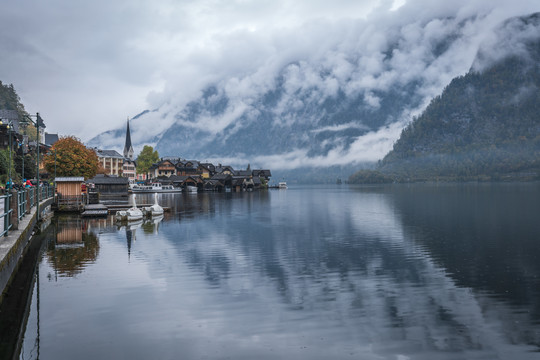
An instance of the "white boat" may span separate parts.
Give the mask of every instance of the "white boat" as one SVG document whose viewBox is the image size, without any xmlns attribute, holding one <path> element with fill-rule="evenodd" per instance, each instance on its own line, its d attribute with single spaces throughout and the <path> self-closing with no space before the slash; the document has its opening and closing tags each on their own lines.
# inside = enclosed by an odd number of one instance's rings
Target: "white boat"
<svg viewBox="0 0 540 360">
<path fill-rule="evenodd" d="M 188 185 L 186 187 L 187 192 L 194 193 L 195 193 L 199 190 L 198 189 L 196 186 Z"/>
<path fill-rule="evenodd" d="M 279 182 L 278 184 L 278 188 L 281 189 L 286 189 L 288 188 L 286 182 Z"/>
<path fill-rule="evenodd" d="M 143 212 L 148 216 L 154 217 L 158 216 L 162 216 L 164 212 L 164 209 L 158 204 L 157 199 L 157 193 L 154 193 L 155 202 L 152 206 L 146 207 L 144 207 Z"/>
<path fill-rule="evenodd" d="M 133 206 L 127 210 L 123 210 L 117 211 L 115 217 L 117 221 L 135 221 L 142 220 L 143 216 L 143 214 L 142 210 L 137 208 L 136 202 L 135 197 L 136 199 L 136 195 L 133 195 Z"/>
<path fill-rule="evenodd" d="M 131 190 L 135 193 L 165 192 L 181 192 L 182 190 L 181 188 L 177 188 L 172 185 L 164 185 L 160 183 L 152 183 L 148 185 L 134 185 Z"/>
</svg>

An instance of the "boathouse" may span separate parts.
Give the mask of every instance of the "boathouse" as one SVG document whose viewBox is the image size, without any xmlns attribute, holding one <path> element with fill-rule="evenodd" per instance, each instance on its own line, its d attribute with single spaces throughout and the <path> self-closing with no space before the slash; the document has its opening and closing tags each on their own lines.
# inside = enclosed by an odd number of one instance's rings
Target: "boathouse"
<svg viewBox="0 0 540 360">
<path fill-rule="evenodd" d="M 57 209 L 60 211 L 80 211 L 84 206 L 85 200 L 85 196 L 82 190 L 82 186 L 84 182 L 84 177 L 58 177 L 54 180 L 56 181 L 57 201 Z"/>
<path fill-rule="evenodd" d="M 92 187 L 98 192 L 100 200 L 113 199 L 115 198 L 128 197 L 129 181 L 128 177 L 123 177 L 111 176 L 102 174 L 98 174 L 93 178 L 87 181 L 90 185 Z"/>
</svg>

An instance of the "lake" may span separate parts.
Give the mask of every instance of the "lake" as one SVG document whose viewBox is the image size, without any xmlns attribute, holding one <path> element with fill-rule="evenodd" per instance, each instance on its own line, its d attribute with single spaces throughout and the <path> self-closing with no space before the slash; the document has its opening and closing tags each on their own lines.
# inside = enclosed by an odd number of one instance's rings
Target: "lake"
<svg viewBox="0 0 540 360">
<path fill-rule="evenodd" d="M 374 186 L 292 186 L 288 189 L 241 193 L 160 194 L 158 203 L 171 209 L 163 219 L 125 226 L 115 223 L 114 219 L 81 219 L 75 216 L 56 216 L 42 237 L 26 322 L 21 328 L 23 338 L 19 359 L 431 359 L 540 359 L 540 184 L 425 184 Z M 151 195 L 137 195 L 137 203 L 153 203 Z"/>
</svg>

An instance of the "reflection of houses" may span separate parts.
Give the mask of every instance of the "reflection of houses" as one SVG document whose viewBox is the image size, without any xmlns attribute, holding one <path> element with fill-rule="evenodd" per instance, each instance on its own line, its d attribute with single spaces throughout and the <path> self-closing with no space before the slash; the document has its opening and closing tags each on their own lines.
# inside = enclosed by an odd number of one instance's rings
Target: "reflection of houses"
<svg viewBox="0 0 540 360">
<path fill-rule="evenodd" d="M 95 190 L 99 194 L 99 198 L 102 199 L 124 197 L 128 197 L 129 179 L 126 177 L 118 177 L 99 174 L 92 178 L 87 181 Z"/>
<path fill-rule="evenodd" d="M 84 177 L 56 177 L 57 205 L 57 209 L 61 211 L 80 211 L 84 206 L 85 201 L 85 197 L 82 191 L 82 185 L 84 181 Z"/>
<path fill-rule="evenodd" d="M 80 217 L 70 217 L 66 219 L 62 218 L 58 219 L 57 223 L 56 240 L 57 245 L 83 245 L 82 234 L 82 225 Z"/>
<path fill-rule="evenodd" d="M 47 255 L 50 263 L 55 270 L 55 274 L 71 277 L 82 272 L 86 267 L 97 259 L 99 252 L 99 241 L 95 235 L 87 232 L 85 228 L 86 222 L 81 220 L 79 216 L 59 216 L 56 220 L 56 241 L 53 247 L 47 250 Z"/>
</svg>

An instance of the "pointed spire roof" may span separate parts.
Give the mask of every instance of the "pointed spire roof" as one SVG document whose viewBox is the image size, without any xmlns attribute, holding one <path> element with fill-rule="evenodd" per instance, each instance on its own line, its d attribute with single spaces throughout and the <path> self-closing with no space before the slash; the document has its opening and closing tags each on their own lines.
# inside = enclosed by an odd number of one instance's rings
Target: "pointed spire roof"
<svg viewBox="0 0 540 360">
<path fill-rule="evenodd" d="M 124 152 L 123 150 L 124 157 L 128 158 L 132 160 L 133 158 L 133 149 L 131 141 L 130 131 L 129 122 L 129 116 L 127 119 L 126 139 L 125 143 Z"/>
</svg>

